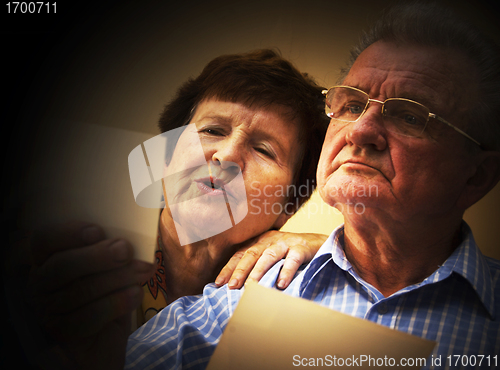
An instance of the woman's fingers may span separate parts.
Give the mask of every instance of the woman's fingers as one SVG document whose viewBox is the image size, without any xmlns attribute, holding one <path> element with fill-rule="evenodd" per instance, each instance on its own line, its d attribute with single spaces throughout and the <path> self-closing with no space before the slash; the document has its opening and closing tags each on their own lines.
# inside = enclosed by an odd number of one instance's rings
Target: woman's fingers
<svg viewBox="0 0 500 370">
<path fill-rule="evenodd" d="M 34 232 L 31 238 L 31 252 L 35 265 L 41 265 L 51 256 L 55 253 L 67 250 L 97 243 L 105 238 L 105 234 L 101 227 L 97 225 L 85 222 L 76 221 L 63 224 L 56 224 L 47 226 Z"/>
<path fill-rule="evenodd" d="M 117 291 L 124 289 L 132 285 L 138 285 L 148 279 L 151 275 L 152 270 L 151 265 L 141 261 L 133 261 L 127 265 L 113 270 L 87 276 L 77 279 L 70 284 L 61 289 L 46 295 L 46 314 L 65 314 L 76 310 L 92 302 L 112 294 Z"/>
<path fill-rule="evenodd" d="M 285 289 L 290 283 L 301 265 L 310 261 L 327 238 L 327 235 L 305 233 L 301 234 L 275 231 L 269 231 L 248 242 L 234 255 L 223 269 L 217 278 L 216 284 L 220 286 L 227 283 L 229 288 L 234 289 L 241 288 L 246 280 L 250 280 L 259 281 L 272 266 L 285 257 L 284 263 L 278 278 L 277 285 L 280 289 Z"/>
<path fill-rule="evenodd" d="M 289 249 L 288 245 L 281 242 L 276 243 L 278 244 L 274 244 L 265 249 L 248 276 L 247 281 L 259 281 L 272 266 L 285 257 Z"/>
<path fill-rule="evenodd" d="M 124 315 L 128 315 L 139 305 L 142 298 L 142 290 L 138 284 L 147 280 L 154 272 L 154 265 L 133 259 L 133 249 L 130 243 L 123 239 L 105 239 L 101 227 L 84 223 L 72 223 L 66 225 L 47 228 L 35 235 L 31 247 L 37 263 L 30 273 L 28 288 L 28 297 L 38 319 L 44 328 L 57 337 L 76 338 L 96 333 L 108 323 Z"/>
<path fill-rule="evenodd" d="M 283 258 L 287 251 L 287 247 L 279 243 L 265 248 L 264 250 L 263 245 L 255 245 L 246 250 L 238 265 L 235 269 L 227 286 L 232 289 L 236 289 L 241 288 L 246 280 L 250 280 L 259 281 L 266 272 L 278 261 Z"/>
<path fill-rule="evenodd" d="M 132 259 L 133 252 L 132 247 L 129 242 L 121 239 L 105 239 L 95 244 L 71 249 L 67 249 L 54 253 L 40 266 L 34 270 L 30 280 L 39 292 L 50 292 L 61 288 L 80 278 L 101 272 L 113 270 L 126 264 Z"/>
<path fill-rule="evenodd" d="M 301 265 L 310 260 L 308 257 L 308 250 L 304 251 L 301 246 L 296 246 L 291 248 L 290 248 L 286 256 L 285 261 L 281 270 L 276 284 L 279 289 L 284 289 L 288 287 Z"/>
<path fill-rule="evenodd" d="M 237 251 L 230 259 L 220 272 L 215 281 L 215 285 L 221 286 L 230 282 L 233 273 L 244 255 L 246 247 Z"/>
</svg>

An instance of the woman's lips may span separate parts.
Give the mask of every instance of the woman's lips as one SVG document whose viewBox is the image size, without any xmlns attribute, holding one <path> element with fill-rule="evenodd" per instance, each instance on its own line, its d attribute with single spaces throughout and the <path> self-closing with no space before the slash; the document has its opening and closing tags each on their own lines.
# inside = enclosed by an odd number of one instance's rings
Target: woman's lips
<svg viewBox="0 0 500 370">
<path fill-rule="evenodd" d="M 216 196 L 223 195 L 228 196 L 236 200 L 236 198 L 231 188 L 230 184 L 228 184 L 223 180 L 215 177 L 209 176 L 211 177 L 205 177 L 194 180 L 196 182 L 197 186 L 202 192 L 211 196 Z"/>
<path fill-rule="evenodd" d="M 226 192 L 223 185 L 217 183 L 217 181 L 213 182 L 211 178 L 202 178 L 204 179 L 199 179 L 195 180 L 196 183 L 198 188 L 202 192 L 211 196 L 218 196 L 225 195 Z"/>
</svg>

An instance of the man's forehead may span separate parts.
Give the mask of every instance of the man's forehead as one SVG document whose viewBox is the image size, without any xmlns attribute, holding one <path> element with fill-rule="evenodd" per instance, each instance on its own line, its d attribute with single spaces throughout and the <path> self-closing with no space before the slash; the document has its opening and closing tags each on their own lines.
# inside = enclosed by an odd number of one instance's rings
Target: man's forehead
<svg viewBox="0 0 500 370">
<path fill-rule="evenodd" d="M 435 47 L 429 47 L 417 45 L 378 41 L 362 52 L 359 56 L 344 80 L 344 84 L 356 87 L 366 92 L 374 99 L 384 99 L 392 97 L 399 97 L 414 100 L 426 105 L 430 108 L 446 101 L 449 107 L 466 95 L 464 93 L 472 83 L 471 76 L 466 73 L 470 70 L 468 62 L 459 56 L 454 50 L 445 50 Z"/>
</svg>

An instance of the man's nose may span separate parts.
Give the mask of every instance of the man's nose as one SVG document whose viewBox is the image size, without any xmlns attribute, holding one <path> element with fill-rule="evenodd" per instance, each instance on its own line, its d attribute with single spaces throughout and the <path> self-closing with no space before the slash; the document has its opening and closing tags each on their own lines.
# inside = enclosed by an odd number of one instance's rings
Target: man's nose
<svg viewBox="0 0 500 370">
<path fill-rule="evenodd" d="M 384 125 L 384 117 L 382 113 L 381 101 L 370 99 L 369 103 L 365 111 L 358 120 L 347 127 L 346 137 L 346 141 L 350 144 L 362 147 L 369 146 L 373 147 L 374 149 L 382 151 L 387 147 L 386 134 L 387 132 Z"/>
</svg>

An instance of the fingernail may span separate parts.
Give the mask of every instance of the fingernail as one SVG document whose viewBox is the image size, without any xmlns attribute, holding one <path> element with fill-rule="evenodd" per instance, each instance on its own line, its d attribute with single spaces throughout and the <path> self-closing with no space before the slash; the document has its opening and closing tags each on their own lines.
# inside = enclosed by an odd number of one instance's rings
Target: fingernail
<svg viewBox="0 0 500 370">
<path fill-rule="evenodd" d="M 94 226 L 89 226 L 84 228 L 81 232 L 81 237 L 84 243 L 88 245 L 93 244 L 101 240 L 103 237 L 101 230 L 98 227 Z"/>
<path fill-rule="evenodd" d="M 285 281 L 281 279 L 279 281 L 278 279 L 277 286 L 280 289 L 284 289 L 285 285 Z"/>
<path fill-rule="evenodd" d="M 229 287 L 232 288 L 237 286 L 238 284 L 238 280 L 235 278 L 234 278 L 230 280 L 228 284 Z"/>
<path fill-rule="evenodd" d="M 224 283 L 224 279 L 222 278 L 218 278 L 215 280 L 215 284 L 219 286 L 223 285 Z"/>
<path fill-rule="evenodd" d="M 128 260 L 129 258 L 129 249 L 127 245 L 124 240 L 119 240 L 109 246 L 111 247 L 109 247 L 115 261 L 118 262 L 124 262 Z"/>
</svg>

